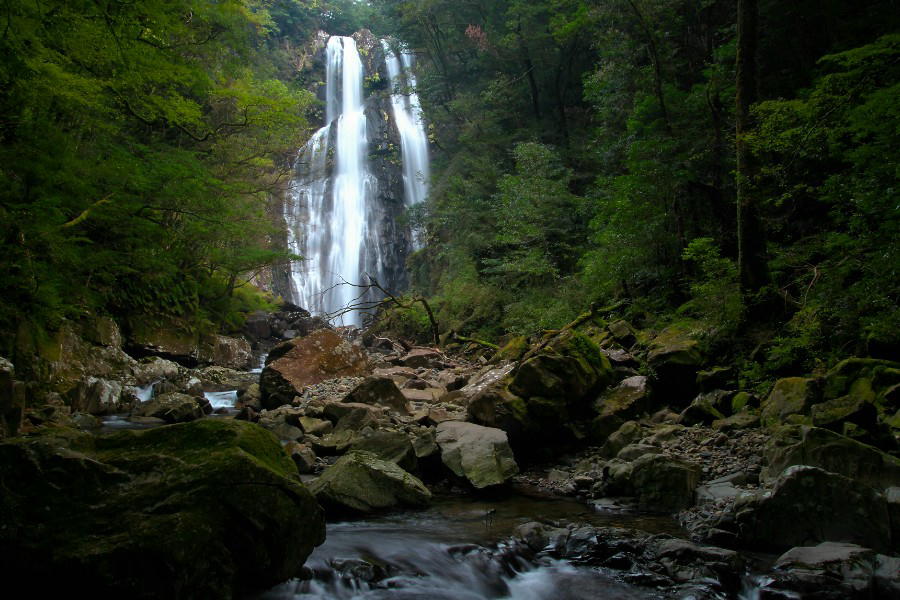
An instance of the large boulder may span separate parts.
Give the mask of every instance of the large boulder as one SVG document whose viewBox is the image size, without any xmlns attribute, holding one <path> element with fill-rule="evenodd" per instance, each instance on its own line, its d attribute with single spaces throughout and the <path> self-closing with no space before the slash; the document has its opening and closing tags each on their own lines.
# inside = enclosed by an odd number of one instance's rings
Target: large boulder
<svg viewBox="0 0 900 600">
<path fill-rule="evenodd" d="M 333 378 L 363 376 L 369 373 L 370 367 L 365 353 L 362 348 L 349 342 L 333 331 L 326 329 L 320 329 L 303 338 L 295 338 L 276 347 L 270 354 L 269 360 L 260 377 L 261 400 L 264 408 L 272 408 L 289 403 L 307 387 Z"/>
<path fill-rule="evenodd" d="M 370 452 L 379 458 L 397 464 L 406 471 L 414 471 L 417 466 L 417 459 L 410 436 L 401 431 L 392 431 L 380 430 L 359 439 L 352 444 L 351 449 Z"/>
<path fill-rule="evenodd" d="M 673 404 L 686 404 L 696 395 L 696 376 L 703 362 L 703 357 L 697 337 L 699 325 L 688 323 L 676 323 L 665 328 L 657 334 L 651 342 L 647 358 L 649 364 L 654 371 L 659 389 L 665 389 L 668 401 Z"/>
<path fill-rule="evenodd" d="M 309 484 L 309 488 L 319 502 L 328 510 L 336 513 L 353 512 L 365 513 L 400 506 L 426 506 L 431 498 L 431 493 L 420 480 L 402 469 L 396 463 L 380 459 L 376 454 L 363 451 L 353 451 L 342 457 L 333 465 L 325 470 L 320 477 Z"/>
<path fill-rule="evenodd" d="M 821 400 L 820 381 L 811 378 L 791 377 L 777 380 L 769 395 L 761 404 L 761 416 L 762 424 L 766 426 L 776 426 L 788 423 L 801 423 L 806 422 L 812 406 Z"/>
<path fill-rule="evenodd" d="M 872 598 L 900 598 L 900 558 L 878 554 L 874 550 L 848 543 L 824 542 L 817 545 L 792 548 L 777 559 L 773 571 L 765 580 L 760 597 L 782 598 L 799 596 L 811 600 L 868 600 Z"/>
<path fill-rule="evenodd" d="M 817 467 L 846 477 L 880 490 L 893 486 L 900 486 L 900 460 L 875 448 L 825 429 L 803 426 L 784 427 L 775 432 L 768 442 L 764 454 L 767 463 L 760 476 L 763 481 L 773 481 L 787 468 L 794 465 L 805 465 Z"/>
<path fill-rule="evenodd" d="M 391 377 L 379 376 L 370 376 L 365 379 L 347 395 L 344 401 L 348 402 L 386 406 L 399 413 L 405 415 L 409 413 L 407 400 Z"/>
<path fill-rule="evenodd" d="M 445 466 L 457 476 L 466 478 L 477 489 L 503 484 L 519 472 L 505 432 L 501 430 L 459 421 L 446 421 L 439 424 L 436 431 L 436 440 L 441 450 L 441 458 Z"/>
<path fill-rule="evenodd" d="M 881 551 L 890 549 L 890 521 L 886 499 L 870 487 L 843 476 L 814 467 L 799 465 L 786 469 L 775 482 L 771 490 L 738 500 L 735 517 L 741 542 L 749 547 L 761 550 L 776 551 L 826 541 L 857 543 Z"/>
<path fill-rule="evenodd" d="M 35 598 L 71 594 L 105 598 L 229 598 L 269 587 L 296 575 L 312 548 L 324 541 L 324 516 L 312 495 L 303 487 L 293 463 L 272 435 L 252 423 L 226 420 L 206 420 L 169 427 L 96 436 L 59 428 L 45 428 L 41 437 L 15 439 L 0 444 L 0 512 L 5 526 L 0 529 L 0 551 L 6 572 L 13 573 Z"/>
<path fill-rule="evenodd" d="M 633 462 L 631 473 L 631 484 L 640 508 L 647 510 L 673 512 L 692 506 L 694 499 L 694 492 L 699 481 L 700 469 L 698 465 L 655 454 L 646 454 Z"/>
<path fill-rule="evenodd" d="M 95 415 L 103 415 L 119 412 L 129 407 L 130 403 L 122 401 L 123 393 L 123 386 L 118 382 L 95 377 L 87 377 L 70 390 L 67 396 L 68 403 L 73 411 L 83 412 Z"/>
<path fill-rule="evenodd" d="M 132 412 L 132 416 L 139 417 L 151 417 L 161 419 L 168 423 L 182 423 L 198 419 L 212 411 L 207 400 L 179 393 L 173 391 L 172 393 L 162 394 L 136 406 Z"/>
<path fill-rule="evenodd" d="M 596 442 L 601 443 L 628 421 L 637 418 L 651 409 L 651 391 L 648 377 L 642 376 L 634 376 L 625 379 L 616 386 L 603 394 L 594 404 L 596 415 L 591 426 L 592 437 Z"/>
<path fill-rule="evenodd" d="M 251 345 L 247 340 L 219 335 L 210 335 L 201 339 L 198 351 L 198 359 L 200 363 L 219 366 L 237 370 L 245 370 L 251 368 L 253 355 Z"/>
</svg>

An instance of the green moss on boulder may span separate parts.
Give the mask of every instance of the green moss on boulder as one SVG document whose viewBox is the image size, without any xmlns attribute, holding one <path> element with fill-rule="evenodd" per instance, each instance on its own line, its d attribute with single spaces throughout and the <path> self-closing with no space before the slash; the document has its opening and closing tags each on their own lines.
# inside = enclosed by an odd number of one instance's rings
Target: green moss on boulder
<svg viewBox="0 0 900 600">
<path fill-rule="evenodd" d="M 144 431 L 127 431 L 95 437 L 63 428 L 45 428 L 39 436 L 0 443 L 0 512 L 5 515 L 5 527 L 0 530 L 0 554 L 8 558 L 5 566 L 29 583 L 34 593 L 82 591 L 99 597 L 157 598 L 166 597 L 231 597 L 266 588 L 295 575 L 311 551 L 325 539 L 322 510 L 300 482 L 295 466 L 272 434 L 251 423 L 223 420 L 205 420 Z"/>
</svg>

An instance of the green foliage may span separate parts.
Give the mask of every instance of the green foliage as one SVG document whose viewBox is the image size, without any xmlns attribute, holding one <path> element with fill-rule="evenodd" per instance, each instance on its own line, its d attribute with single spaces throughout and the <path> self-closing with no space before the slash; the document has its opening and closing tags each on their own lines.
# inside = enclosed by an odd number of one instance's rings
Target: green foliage
<svg viewBox="0 0 900 600">
<path fill-rule="evenodd" d="M 721 256 L 719 249 L 711 238 L 696 238 L 690 242 L 683 252 L 683 258 L 696 266 L 697 274 L 690 286 L 692 298 L 688 303 L 679 308 L 679 312 L 687 312 L 713 325 L 720 336 L 729 336 L 735 333 L 741 321 L 743 306 L 739 287 L 737 269 L 734 261 Z"/>
<path fill-rule="evenodd" d="M 282 155 L 299 146 L 306 123 L 302 113 L 314 102 L 312 95 L 273 77 L 286 69 L 271 60 L 266 45 L 278 46 L 277 30 L 296 31 L 309 15 L 289 1 L 226 0 L 197 6 L 174 0 L 133 3 L 104 2 L 36 3 L 14 0 L 6 4 L 4 33 L 0 40 L 0 217 L 3 233 L 0 254 L 6 289 L 0 304 L 0 329 L 9 330 L 23 318 L 43 324 L 93 311 L 199 316 L 211 286 L 285 257 L 285 252 L 266 248 L 273 229 L 266 212 L 269 192 L 276 189 Z"/>
</svg>

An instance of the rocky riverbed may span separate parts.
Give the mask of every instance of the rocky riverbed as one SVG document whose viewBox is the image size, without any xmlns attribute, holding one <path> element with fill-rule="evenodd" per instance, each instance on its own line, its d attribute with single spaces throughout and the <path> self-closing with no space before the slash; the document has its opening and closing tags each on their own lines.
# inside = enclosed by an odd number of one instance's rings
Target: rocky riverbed
<svg viewBox="0 0 900 600">
<path fill-rule="evenodd" d="M 690 327 L 643 333 L 622 322 L 593 318 L 535 341 L 515 340 L 498 352 L 447 352 L 347 330 L 335 331 L 295 309 L 249 322 L 245 341 L 216 340 L 220 348 L 245 346 L 240 370 L 219 364 L 185 366 L 162 356 L 132 358 L 114 328 L 92 337 L 71 326 L 41 372 L 49 374 L 43 385 L 26 381 L 4 360 L 0 382 L 5 429 L 24 435 L 0 442 L 5 521 L 0 533 L 0 551 L 35 577 L 58 570 L 98 589 L 122 591 L 111 577 L 130 553 L 165 547 L 159 565 L 182 564 L 172 585 L 199 595 L 214 585 L 219 598 L 266 586 L 295 575 L 319 537 L 322 516 L 362 524 L 388 510 L 413 515 L 451 495 L 486 503 L 477 521 L 492 532 L 492 539 L 469 538 L 476 548 L 440 550 L 452 559 L 497 572 L 481 597 L 499 597 L 520 583 L 522 574 L 562 565 L 580 569 L 577 578 L 601 576 L 635 591 L 622 597 L 736 597 L 750 592 L 764 598 L 900 597 L 900 479 L 895 412 L 900 365 L 873 359 L 848 359 L 818 377 L 779 379 L 765 398 L 734 390 L 730 369 L 710 364 Z M 222 514 L 215 486 L 275 477 L 294 500 L 283 519 L 297 522 L 294 542 L 286 543 L 271 515 L 271 502 L 234 500 Z M 503 531 L 490 529 L 511 493 L 571 499 L 585 508 L 578 514 L 520 520 Z M 415 577 L 416 567 L 364 556 L 340 564 L 330 557 L 330 573 L 387 594 L 399 577 Z M 158 514 L 179 524 L 172 532 L 202 528 L 197 545 L 225 550 L 215 561 L 186 562 L 189 548 L 170 536 L 160 543 L 151 536 Z M 92 522 L 84 511 L 108 490 L 106 518 L 143 524 L 125 532 Z M 596 519 L 657 514 L 672 527 L 625 528 Z M 212 475 L 197 452 L 231 435 L 237 455 L 223 446 Z M 115 413 L 117 426 L 151 430 L 102 433 L 100 417 Z M 158 568 L 151 562 L 123 580 L 135 589 Z M 88 529 L 71 539 L 59 533 L 68 519 L 80 519 Z M 264 468 L 255 475 L 234 458 L 248 453 Z M 269 353 L 262 374 L 252 372 L 253 350 Z M 208 487 L 196 500 L 161 501 Z M 48 515 L 32 510 L 47 495 Z M 148 586 L 150 596 L 171 589 Z M 235 520 L 253 527 L 223 526 Z"/>
</svg>

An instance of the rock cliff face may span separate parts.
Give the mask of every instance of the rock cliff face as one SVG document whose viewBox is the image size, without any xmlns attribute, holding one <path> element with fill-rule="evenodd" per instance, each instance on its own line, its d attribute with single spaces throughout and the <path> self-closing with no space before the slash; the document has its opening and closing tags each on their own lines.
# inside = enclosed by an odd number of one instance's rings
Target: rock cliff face
<svg viewBox="0 0 900 600">
<path fill-rule="evenodd" d="M 368 274 L 390 291 L 403 291 L 407 286 L 406 258 L 414 245 L 406 210 L 416 199 L 404 190 L 403 148 L 396 111 L 419 103 L 397 102 L 401 92 L 391 83 L 400 83 L 388 72 L 385 53 L 393 50 L 365 29 L 348 38 L 318 34 L 310 49 L 311 57 L 302 77 L 323 103 L 322 127 L 297 154 L 293 179 L 283 198 L 283 214 L 286 230 L 285 245 L 305 259 L 277 269 L 272 274 L 272 289 L 281 296 L 316 313 L 329 313 L 341 308 L 359 295 L 359 289 L 337 284 L 343 280 L 353 283 L 366 283 Z M 349 315 L 342 321 L 356 324 L 359 318 Z"/>
</svg>

